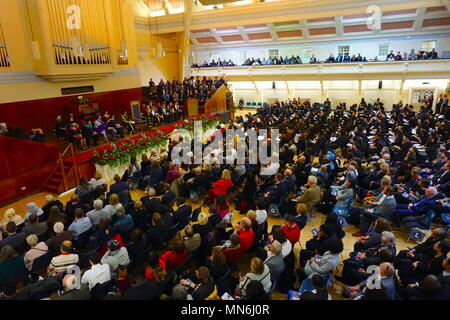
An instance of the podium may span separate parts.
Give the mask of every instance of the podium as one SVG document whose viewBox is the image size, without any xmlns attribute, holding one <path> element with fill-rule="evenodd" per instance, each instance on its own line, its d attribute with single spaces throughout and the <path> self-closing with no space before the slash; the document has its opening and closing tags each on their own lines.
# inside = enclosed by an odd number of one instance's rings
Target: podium
<svg viewBox="0 0 450 320">
<path fill-rule="evenodd" d="M 189 117 L 193 116 L 198 115 L 198 111 L 199 107 L 198 108 L 198 103 L 197 99 L 188 99 L 186 103 L 187 107 L 186 109 L 187 111 L 187 116 Z"/>
</svg>

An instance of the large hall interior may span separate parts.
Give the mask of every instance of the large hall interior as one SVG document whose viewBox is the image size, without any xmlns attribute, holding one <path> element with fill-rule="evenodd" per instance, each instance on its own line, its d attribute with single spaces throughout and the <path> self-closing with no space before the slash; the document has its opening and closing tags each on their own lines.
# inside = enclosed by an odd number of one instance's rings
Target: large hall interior
<svg viewBox="0 0 450 320">
<path fill-rule="evenodd" d="M 0 0 L 0 300 L 192 300 L 250 300 L 450 300 L 450 56 L 450 1 L 446 0 L 99 0 Z"/>
</svg>

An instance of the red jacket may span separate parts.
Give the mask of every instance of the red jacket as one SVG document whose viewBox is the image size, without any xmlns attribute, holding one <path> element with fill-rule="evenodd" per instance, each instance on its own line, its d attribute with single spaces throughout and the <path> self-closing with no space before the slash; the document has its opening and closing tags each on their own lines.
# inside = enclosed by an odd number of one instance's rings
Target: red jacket
<svg viewBox="0 0 450 320">
<path fill-rule="evenodd" d="M 177 254 L 175 251 L 171 250 L 164 253 L 161 257 L 161 258 L 166 264 L 167 270 L 171 270 L 178 266 L 182 264 L 186 261 L 188 257 L 188 252 L 186 248 L 182 254 Z"/>
<path fill-rule="evenodd" d="M 212 190 L 215 195 L 220 195 L 218 194 L 225 195 L 226 195 L 228 190 L 232 185 L 232 181 L 230 180 L 221 179 L 214 183 L 213 184 L 213 188 Z"/>
<path fill-rule="evenodd" d="M 148 280 L 156 280 L 154 274 L 150 270 L 148 266 L 145 271 L 145 275 Z M 159 261 L 160 264 L 163 270 L 167 270 L 165 261 L 160 258 Z"/>
<path fill-rule="evenodd" d="M 238 235 L 240 239 L 240 247 L 244 252 L 248 250 L 253 245 L 254 237 L 254 233 L 252 229 L 246 230 L 243 229 L 238 232 Z"/>
<path fill-rule="evenodd" d="M 241 248 L 238 249 L 225 249 L 223 252 L 223 253 L 226 258 L 227 263 L 234 263 L 239 262 L 242 258 L 245 252 L 246 251 Z"/>
<path fill-rule="evenodd" d="M 284 225 L 281 228 L 281 229 L 286 236 L 289 241 L 293 244 L 294 244 L 299 241 L 300 235 L 300 229 L 296 223 L 295 222 L 291 228 L 289 228 Z"/>
</svg>

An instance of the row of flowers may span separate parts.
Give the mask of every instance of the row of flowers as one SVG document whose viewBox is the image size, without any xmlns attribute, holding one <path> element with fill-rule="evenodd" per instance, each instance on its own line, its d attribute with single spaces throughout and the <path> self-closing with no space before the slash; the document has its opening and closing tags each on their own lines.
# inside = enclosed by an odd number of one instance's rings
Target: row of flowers
<svg viewBox="0 0 450 320">
<path fill-rule="evenodd" d="M 194 132 L 194 122 L 197 121 L 202 121 L 202 126 L 203 132 L 205 132 L 210 129 L 211 129 L 216 126 L 219 121 L 220 123 L 221 115 L 217 113 L 212 113 L 210 114 L 203 115 L 199 116 L 196 116 L 188 120 L 183 121 L 183 122 L 176 125 L 177 130 L 178 129 L 184 129 L 192 133 Z"/>
<path fill-rule="evenodd" d="M 111 144 L 102 149 L 93 150 L 93 162 L 101 166 L 119 167 L 130 163 L 131 156 L 138 158 L 141 154 L 150 152 L 152 149 L 156 149 L 159 153 L 160 148 L 167 145 L 169 141 L 169 135 L 158 130 L 156 131 L 152 131 L 142 135 L 128 139 L 119 145 Z M 220 114 L 205 114 L 207 115 L 198 116 L 182 122 L 176 125 L 176 129 L 186 129 L 192 133 L 194 130 L 194 121 L 202 121 L 202 128 L 204 132 L 216 126 L 220 119 Z"/>
</svg>

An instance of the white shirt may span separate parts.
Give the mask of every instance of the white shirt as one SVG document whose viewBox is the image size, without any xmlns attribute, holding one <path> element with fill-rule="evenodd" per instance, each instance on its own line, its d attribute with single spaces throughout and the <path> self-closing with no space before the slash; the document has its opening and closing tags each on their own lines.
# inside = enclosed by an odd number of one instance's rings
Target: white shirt
<svg viewBox="0 0 450 320">
<path fill-rule="evenodd" d="M 90 270 L 86 271 L 83 275 L 81 281 L 82 284 L 88 283 L 89 285 L 89 290 L 93 290 L 92 289 L 95 285 L 99 283 L 101 284 L 111 280 L 110 272 L 110 268 L 108 264 L 97 264 L 92 266 Z"/>
<path fill-rule="evenodd" d="M 267 220 L 268 214 L 267 216 L 267 211 L 263 209 L 264 210 L 256 210 L 256 221 L 259 225 L 263 223 Z"/>
<path fill-rule="evenodd" d="M 281 253 L 283 257 L 284 258 L 289 255 L 292 250 L 292 245 L 290 241 L 288 240 L 282 244 L 282 249 Z"/>
</svg>

